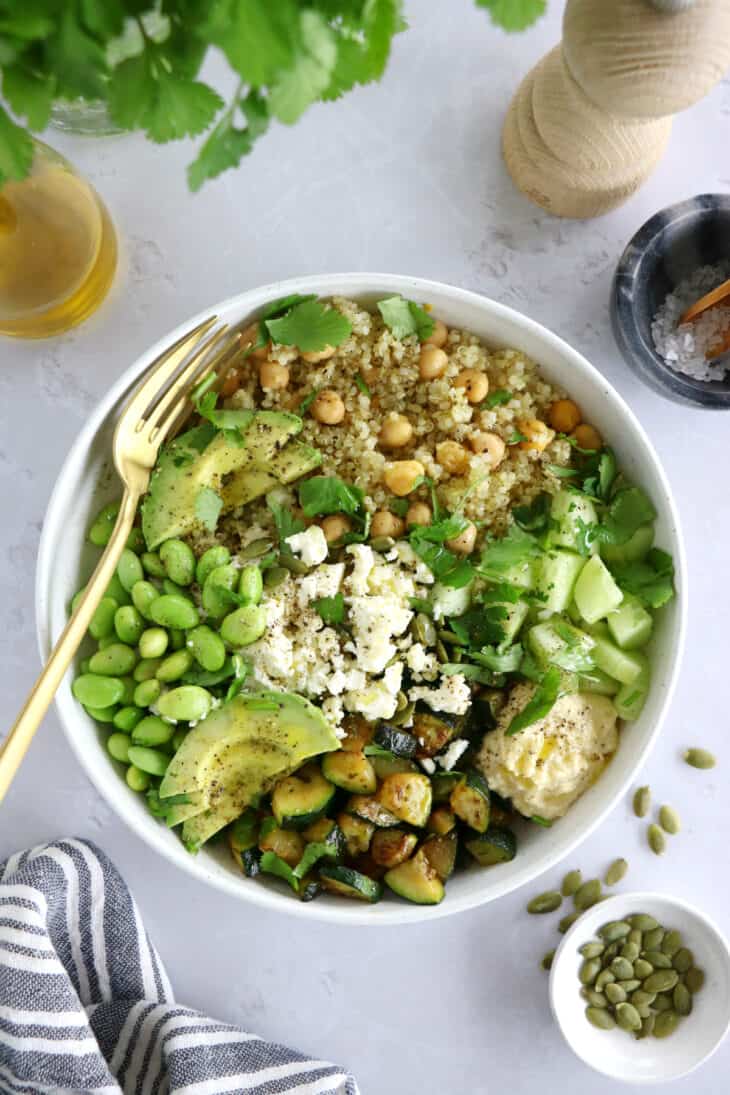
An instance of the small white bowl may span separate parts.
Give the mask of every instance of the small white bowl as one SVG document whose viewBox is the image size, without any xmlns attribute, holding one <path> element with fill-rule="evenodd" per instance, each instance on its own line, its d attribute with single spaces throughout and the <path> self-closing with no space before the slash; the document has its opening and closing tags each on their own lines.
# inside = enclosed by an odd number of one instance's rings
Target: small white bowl
<svg viewBox="0 0 730 1095">
<path fill-rule="evenodd" d="M 680 1078 L 695 1070 L 718 1049 L 730 1027 L 730 947 L 716 925 L 699 910 L 679 899 L 655 893 L 627 893 L 615 896 L 592 907 L 567 932 L 555 955 L 550 978 L 550 1003 L 553 1014 L 569 1046 L 587 1065 L 614 1079 L 635 1084 L 661 1083 Z M 681 1021 L 676 1031 L 666 1039 L 647 1038 L 638 1041 L 620 1029 L 605 1031 L 593 1027 L 585 1017 L 586 1002 L 580 995 L 579 968 L 583 960 L 578 948 L 593 938 L 603 924 L 639 912 L 651 915 L 665 928 L 679 930 L 695 959 L 695 964 L 705 972 L 705 985 L 693 998 L 693 1012 Z"/>
</svg>

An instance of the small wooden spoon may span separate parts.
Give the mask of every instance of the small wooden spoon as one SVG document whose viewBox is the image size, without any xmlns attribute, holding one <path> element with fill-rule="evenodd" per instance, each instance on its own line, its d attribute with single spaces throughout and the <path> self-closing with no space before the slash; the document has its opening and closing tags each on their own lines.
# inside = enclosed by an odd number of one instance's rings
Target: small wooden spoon
<svg viewBox="0 0 730 1095">
<path fill-rule="evenodd" d="M 709 308 L 718 304 L 730 296 L 730 278 L 720 285 L 700 298 L 683 313 L 679 321 L 680 325 L 693 321 Z"/>
</svg>

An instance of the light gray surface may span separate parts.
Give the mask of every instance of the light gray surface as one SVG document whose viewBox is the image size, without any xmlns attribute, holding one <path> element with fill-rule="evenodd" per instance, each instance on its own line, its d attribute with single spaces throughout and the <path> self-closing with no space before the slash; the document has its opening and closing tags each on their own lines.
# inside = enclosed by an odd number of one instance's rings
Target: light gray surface
<svg viewBox="0 0 730 1095">
<path fill-rule="evenodd" d="M 625 886 L 684 894 L 728 929 L 730 806 L 724 785 L 727 762 L 727 537 L 730 532 L 726 484 L 728 419 L 717 413 L 680 409 L 639 386 L 620 361 L 609 330 L 607 305 L 611 273 L 624 243 L 655 209 L 700 191 L 728 190 L 729 83 L 677 121 L 667 156 L 644 190 L 619 211 L 592 223 L 564 222 L 546 216 L 513 191 L 500 160 L 498 131 L 511 94 L 527 68 L 559 38 L 559 3 L 536 28 L 521 37 L 505 37 L 465 0 L 445 4 L 411 3 L 414 27 L 399 40 L 382 86 L 360 90 L 334 106 L 317 107 L 293 130 L 272 132 L 242 168 L 190 197 L 182 173 L 191 151 L 180 146 L 152 147 L 135 137 L 89 141 L 50 137 L 98 185 L 119 227 L 124 254 L 115 289 L 102 310 L 77 332 L 42 343 L 3 342 L 0 374 L 3 622 L 0 644 L 4 674 L 3 711 L 8 724 L 33 681 L 37 666 L 31 581 L 40 526 L 57 470 L 89 408 L 144 346 L 195 311 L 240 289 L 298 273 L 362 269 L 414 273 L 470 287 L 524 311 L 568 339 L 612 380 L 650 431 L 670 477 L 685 522 L 692 602 L 685 669 L 664 734 L 642 778 L 683 813 L 684 829 L 661 861 L 645 850 L 643 829 L 623 803 L 569 865 L 596 872 L 621 853 L 632 862 Z M 537 966 L 553 939 L 555 917 L 530 918 L 523 912 L 527 893 L 431 926 L 371 931 L 310 926 L 271 916 L 206 890 L 153 855 L 116 820 L 79 771 L 51 713 L 0 814 L 0 855 L 63 833 L 83 834 L 101 843 L 129 880 L 183 1002 L 352 1067 L 367 1095 L 530 1093 L 538 1089 L 602 1095 L 621 1089 L 581 1065 L 564 1045 L 548 1014 L 546 977 Z M 672 1091 L 711 1095 L 726 1087 L 729 1045 L 695 1077 L 672 1086 Z M 680 750 L 689 743 L 715 748 L 723 763 L 714 773 L 697 773 L 679 762 Z M 535 892 L 557 882 L 559 871 L 536 885 Z"/>
</svg>

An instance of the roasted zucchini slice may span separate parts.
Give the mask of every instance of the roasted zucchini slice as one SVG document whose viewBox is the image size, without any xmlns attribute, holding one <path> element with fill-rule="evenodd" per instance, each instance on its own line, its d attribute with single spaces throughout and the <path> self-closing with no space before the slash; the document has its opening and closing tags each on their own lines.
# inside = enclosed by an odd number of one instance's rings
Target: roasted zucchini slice
<svg viewBox="0 0 730 1095">
<path fill-rule="evenodd" d="M 262 853 L 272 852 L 292 868 L 298 864 L 304 851 L 305 844 L 303 838 L 298 832 L 277 827 L 269 829 L 259 840 L 259 848 Z"/>
<path fill-rule="evenodd" d="M 352 858 L 368 851 L 375 828 L 373 823 L 362 818 L 343 812 L 337 818 L 338 825 L 344 837 L 347 854 Z"/>
<path fill-rule="evenodd" d="M 372 903 L 376 902 L 381 898 L 383 890 L 381 883 L 352 868 L 336 865 L 321 868 L 319 872 L 320 881 L 324 890 L 344 896 Z"/>
<path fill-rule="evenodd" d="M 463 771 L 441 771 L 434 774 L 431 778 L 433 798 L 435 802 L 448 802 L 452 791 L 464 780 L 465 776 Z"/>
<path fill-rule="evenodd" d="M 473 699 L 467 718 L 463 734 L 473 741 L 480 740 L 483 735 L 497 726 L 491 702 L 480 695 Z"/>
<path fill-rule="evenodd" d="M 443 835 L 433 835 L 426 838 L 421 846 L 421 850 L 441 880 L 445 882 L 453 873 L 455 867 L 458 847 L 457 833 L 453 831 Z"/>
<path fill-rule="evenodd" d="M 298 829 L 305 828 L 325 814 L 336 793 L 336 787 L 325 778 L 317 765 L 307 764 L 294 774 L 286 777 L 276 784 L 271 795 L 271 806 L 279 827 Z"/>
<path fill-rule="evenodd" d="M 374 740 L 376 744 L 389 751 L 395 756 L 409 758 L 415 756 L 418 746 L 418 740 L 413 733 L 382 722 L 376 729 L 374 735 Z"/>
<path fill-rule="evenodd" d="M 338 828 L 335 821 L 330 818 L 324 817 L 319 819 L 305 829 L 302 834 L 307 842 L 322 843 L 326 842 L 334 830 Z"/>
<path fill-rule="evenodd" d="M 417 904 L 426 905 L 436 905 L 444 898 L 444 885 L 421 848 L 414 856 L 387 872 L 384 877 L 384 881 L 389 888 L 400 897 Z"/>
<path fill-rule="evenodd" d="M 417 757 L 421 758 L 432 757 L 441 752 L 453 737 L 458 735 L 459 730 L 464 721 L 464 717 L 442 712 L 434 712 L 425 704 L 419 702 L 414 713 L 412 732 L 418 740 Z"/>
<path fill-rule="evenodd" d="M 486 867 L 510 861 L 515 857 L 517 849 L 517 841 L 513 832 L 509 829 L 493 827 L 486 832 L 466 841 L 465 846 L 468 851 L 480 866 Z"/>
<path fill-rule="evenodd" d="M 344 750 L 339 750 L 325 755 L 322 761 L 322 772 L 326 780 L 338 787 L 355 794 L 369 794 L 375 791 L 377 786 L 377 778 L 370 760 L 361 752 L 348 752 Z"/>
<path fill-rule="evenodd" d="M 428 777 L 420 773 L 401 773 L 386 777 L 379 788 L 377 796 L 381 804 L 399 819 L 417 827 L 425 826 L 431 811 L 432 801 L 431 783 Z"/>
<path fill-rule="evenodd" d="M 371 822 L 378 828 L 389 828 L 400 824 L 400 819 L 393 814 L 381 804 L 375 796 L 353 795 L 347 803 L 346 812 Z"/>
<path fill-rule="evenodd" d="M 486 832 L 490 819 L 490 798 L 488 786 L 481 775 L 474 771 L 470 771 L 452 791 L 449 799 L 451 807 L 455 814 L 471 828 L 480 833 Z"/>
<path fill-rule="evenodd" d="M 352 714 L 346 717 L 342 724 L 346 735 L 340 742 L 341 749 L 347 752 L 362 752 L 365 747 L 372 742 L 375 726 L 361 716 Z"/>
<path fill-rule="evenodd" d="M 260 863 L 261 853 L 258 848 L 254 848 L 240 852 L 240 864 L 244 874 L 248 877 L 254 877 L 260 873 Z"/>
<path fill-rule="evenodd" d="M 378 755 L 374 755 L 369 758 L 375 771 L 377 778 L 382 780 L 388 776 L 393 774 L 405 772 L 416 772 L 421 770 L 417 764 L 412 760 L 404 757 L 397 757 L 391 754 L 382 754 Z"/>
<path fill-rule="evenodd" d="M 371 843 L 370 853 L 375 863 L 389 869 L 397 866 L 411 856 L 415 849 L 418 839 L 417 835 L 401 829 L 376 830 Z"/>
<path fill-rule="evenodd" d="M 433 809 L 429 818 L 426 826 L 429 831 L 439 835 L 444 835 L 452 831 L 456 825 L 456 818 L 454 813 L 447 805 L 441 805 Z"/>
</svg>

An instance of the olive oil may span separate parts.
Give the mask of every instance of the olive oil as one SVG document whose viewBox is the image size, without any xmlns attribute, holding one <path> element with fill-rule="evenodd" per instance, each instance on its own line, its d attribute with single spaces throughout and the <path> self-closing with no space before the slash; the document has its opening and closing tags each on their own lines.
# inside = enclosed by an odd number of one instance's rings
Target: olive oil
<svg viewBox="0 0 730 1095">
<path fill-rule="evenodd" d="M 24 181 L 7 183 L 0 191 L 0 334 L 29 338 L 40 338 L 61 333 L 83 321 L 100 305 L 112 282 L 117 262 L 116 235 L 108 213 L 95 191 L 61 156 L 40 142 L 36 142 L 36 152 L 32 173 Z"/>
</svg>

